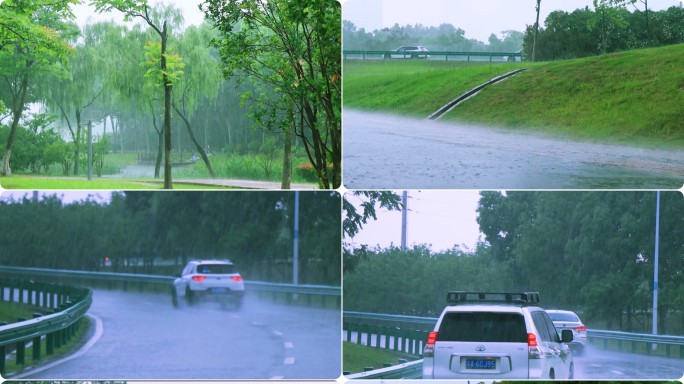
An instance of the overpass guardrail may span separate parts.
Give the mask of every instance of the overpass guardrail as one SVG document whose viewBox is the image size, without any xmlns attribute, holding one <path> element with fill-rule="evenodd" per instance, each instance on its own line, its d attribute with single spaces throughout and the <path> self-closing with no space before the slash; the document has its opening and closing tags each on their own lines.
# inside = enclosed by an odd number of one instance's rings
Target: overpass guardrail
<svg viewBox="0 0 684 384">
<path fill-rule="evenodd" d="M 0 374 L 4 375 L 6 371 L 6 359 L 9 347 L 14 346 L 17 365 L 25 365 L 27 344 L 32 341 L 32 352 L 33 362 L 41 359 L 43 348 L 47 355 L 53 354 L 55 349 L 67 343 L 79 328 L 82 318 L 90 307 L 92 300 L 92 291 L 88 289 L 54 284 L 6 279 L 0 279 L 0 301 L 27 304 L 41 309 L 33 313 L 33 319 L 18 318 L 14 324 L 0 323 Z M 42 345 L 43 337 L 45 337 L 45 349 Z"/>
<path fill-rule="evenodd" d="M 38 279 L 61 283 L 66 281 L 93 286 L 105 286 L 109 289 L 119 286 L 124 290 L 133 289 L 136 285 L 139 291 L 159 291 L 165 293 L 171 291 L 172 283 L 175 277 L 171 276 L 125 273 L 100 272 L 20 267 L 0 266 L 0 277 Z M 246 293 L 254 292 L 261 297 L 269 297 L 273 300 L 284 300 L 291 304 L 303 302 L 310 306 L 319 305 L 341 308 L 341 287 L 337 286 L 277 283 L 253 281 L 245 281 Z"/>
<path fill-rule="evenodd" d="M 495 61 L 494 58 L 499 58 L 499 61 L 522 61 L 522 52 L 474 52 L 452 51 L 442 51 L 414 52 L 404 53 L 395 51 L 377 50 L 343 50 L 343 57 L 345 60 L 354 58 L 366 60 L 367 59 L 426 59 L 428 58 L 432 60 L 438 59 L 442 59 L 446 61 L 452 60 L 465 61 L 470 61 L 474 58 L 488 58 L 489 63 Z"/>
</svg>

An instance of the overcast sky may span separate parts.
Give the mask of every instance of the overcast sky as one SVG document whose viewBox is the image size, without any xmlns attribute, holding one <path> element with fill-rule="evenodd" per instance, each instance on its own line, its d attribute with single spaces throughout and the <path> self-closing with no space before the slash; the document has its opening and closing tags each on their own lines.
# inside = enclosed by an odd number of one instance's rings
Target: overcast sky
<svg viewBox="0 0 684 384">
<path fill-rule="evenodd" d="M 536 17 L 536 0 L 370 0 L 343 0 L 343 19 L 353 22 L 357 28 L 363 28 L 368 32 L 392 26 L 396 23 L 402 26 L 420 24 L 427 26 L 437 26 L 443 23 L 448 23 L 464 30 L 466 38 L 473 38 L 486 43 L 492 32 L 500 36 L 500 32 L 508 30 L 524 31 L 527 25 L 533 25 Z M 541 0 L 540 21 L 542 25 L 547 15 L 555 10 L 571 11 L 588 6 L 593 9 L 593 0 Z M 649 9 L 656 10 L 666 9 L 674 5 L 680 6 L 681 0 L 649 0 Z M 641 2 L 636 3 L 643 9 Z"/>
<path fill-rule="evenodd" d="M 104 21 L 113 20 L 118 23 L 122 24 L 123 20 L 122 13 L 117 11 L 112 11 L 109 13 L 96 13 L 94 7 L 89 5 L 90 1 L 86 0 L 83 4 L 72 6 L 76 19 L 76 23 L 80 26 L 87 24 L 91 24 L 100 21 Z M 199 0 L 166 0 L 160 1 L 148 0 L 148 3 L 152 5 L 159 3 L 166 5 L 172 5 L 181 10 L 184 17 L 184 26 L 195 25 L 201 24 L 204 18 L 204 14 L 199 10 L 198 6 L 203 1 Z M 139 19 L 135 22 L 141 22 Z"/>
<path fill-rule="evenodd" d="M 473 250 L 480 234 L 479 227 L 476 221 L 476 210 L 479 197 L 479 191 L 464 190 L 408 190 L 407 243 L 409 247 L 415 244 L 431 244 L 432 251 L 440 251 L 450 249 L 455 245 L 464 245 Z M 396 246 L 401 246 L 401 212 L 397 211 L 390 212 L 383 209 L 377 211 L 378 220 L 368 222 L 352 241 L 356 245 L 366 244 L 372 247 L 379 245 L 384 248 L 392 244 Z M 357 207 L 361 200 L 357 197 L 347 193 L 347 199 Z M 401 196 L 402 191 L 393 191 Z M 350 238 L 344 240 L 350 243 Z"/>
</svg>

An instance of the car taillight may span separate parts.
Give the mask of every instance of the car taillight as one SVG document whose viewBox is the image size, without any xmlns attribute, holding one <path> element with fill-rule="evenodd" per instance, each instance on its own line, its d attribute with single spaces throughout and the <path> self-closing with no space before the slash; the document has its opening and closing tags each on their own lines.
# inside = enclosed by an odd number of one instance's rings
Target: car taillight
<svg viewBox="0 0 684 384">
<path fill-rule="evenodd" d="M 532 333 L 528 333 L 527 335 L 528 345 L 528 358 L 531 359 L 538 359 L 542 358 L 542 356 L 540 348 L 539 348 L 536 335 Z"/>
<path fill-rule="evenodd" d="M 582 326 L 576 327 L 575 330 L 577 331 L 581 331 L 585 332 L 587 331 L 587 327 L 583 325 Z"/>
<path fill-rule="evenodd" d="M 434 355 L 434 347 L 437 338 L 438 332 L 432 331 L 434 332 L 429 332 L 427 340 L 427 342 L 424 347 L 423 353 L 424 357 L 433 357 Z"/>
<path fill-rule="evenodd" d="M 532 333 L 528 333 L 528 346 L 531 347 L 537 347 L 538 345 L 536 335 Z"/>
<path fill-rule="evenodd" d="M 196 282 L 201 282 L 205 280 L 206 278 L 207 277 L 202 275 L 192 276 L 192 280 Z"/>
<path fill-rule="evenodd" d="M 243 280 L 243 278 L 239 275 L 235 275 L 237 276 L 231 276 L 231 279 L 236 282 L 239 282 Z"/>
</svg>

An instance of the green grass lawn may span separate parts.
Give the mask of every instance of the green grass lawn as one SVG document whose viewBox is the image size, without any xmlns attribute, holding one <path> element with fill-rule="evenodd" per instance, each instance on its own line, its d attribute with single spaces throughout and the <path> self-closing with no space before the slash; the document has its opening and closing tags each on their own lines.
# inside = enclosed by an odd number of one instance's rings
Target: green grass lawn
<svg viewBox="0 0 684 384">
<path fill-rule="evenodd" d="M 13 176 L 0 178 L 0 184 L 4 189 L 33 190 L 59 190 L 82 189 L 99 190 L 97 189 L 118 190 L 151 190 L 162 189 L 164 182 L 153 182 L 141 180 L 137 181 L 134 179 L 99 179 L 95 178 L 89 181 L 85 178 L 34 177 L 36 176 L 13 175 Z M 226 189 L 226 187 L 202 185 L 197 185 L 179 182 L 173 182 L 174 189 Z"/>
<path fill-rule="evenodd" d="M 398 359 L 402 358 L 411 361 L 418 357 L 404 353 L 383 349 L 369 347 L 347 342 L 343 342 L 343 371 L 354 373 L 363 372 L 365 367 L 374 367 L 374 369 L 383 368 L 383 364 L 388 363 L 394 365 L 399 364 Z"/>
<path fill-rule="evenodd" d="M 26 304 L 22 304 L 7 302 L 0 302 L 0 322 L 14 323 L 19 318 L 29 319 L 33 318 L 33 313 L 39 311 L 40 311 L 40 307 L 30 306 Z"/>
<path fill-rule="evenodd" d="M 495 85 L 486 88 L 476 96 L 463 103 L 442 118 L 447 121 L 462 121 L 518 129 L 524 129 L 585 139 L 614 142 L 625 144 L 680 148 L 684 143 L 684 44 L 658 48 L 637 50 L 580 59 L 541 63 L 523 63 L 528 70 Z M 437 63 L 421 61 L 366 61 L 345 61 L 344 106 L 357 109 L 389 112 L 420 117 L 425 117 L 466 90 L 518 67 L 521 63 L 501 64 L 481 64 Z"/>
</svg>

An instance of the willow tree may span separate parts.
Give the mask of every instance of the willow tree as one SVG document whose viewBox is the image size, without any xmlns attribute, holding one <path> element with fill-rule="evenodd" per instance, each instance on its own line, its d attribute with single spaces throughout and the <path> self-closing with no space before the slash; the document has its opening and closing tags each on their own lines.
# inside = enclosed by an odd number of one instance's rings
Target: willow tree
<svg viewBox="0 0 684 384">
<path fill-rule="evenodd" d="M 10 160 L 18 128 L 24 109 L 29 102 L 39 100 L 39 95 L 30 95 L 29 86 L 31 78 L 42 73 L 52 71 L 59 72 L 63 70 L 59 63 L 67 65 L 67 58 L 73 49 L 65 42 L 78 31 L 70 21 L 73 17 L 69 5 L 76 0 L 49 1 L 21 1 L 7 0 L 0 7 L 0 73 L 11 95 L 10 107 L 12 118 L 11 128 L 5 147 L 0 175 L 11 176 Z"/>
<path fill-rule="evenodd" d="M 338 1 L 330 0 L 205 0 L 200 7 L 214 22 L 222 36 L 212 42 L 218 48 L 222 64 L 223 75 L 227 78 L 238 75 L 258 80 L 283 96 L 283 102 L 279 105 L 285 115 L 291 110 L 296 111 L 296 118 L 292 119 L 294 134 L 300 138 L 316 174 L 320 188 L 338 188 L 341 184 L 341 27 L 341 10 Z"/>
<path fill-rule="evenodd" d="M 164 141 L 164 189 L 172 189 L 171 162 L 171 152 L 172 148 L 171 133 L 171 103 L 173 84 L 167 69 L 167 49 L 169 34 L 168 22 L 167 19 L 171 17 L 177 20 L 183 18 L 179 12 L 168 12 L 158 13 L 148 4 L 147 0 L 94 0 L 90 3 L 95 6 L 97 12 L 107 12 L 113 10 L 117 10 L 123 13 L 125 21 L 130 21 L 134 18 L 141 18 L 151 28 L 158 34 L 161 40 L 160 49 L 160 69 L 162 77 L 162 82 L 164 90 L 164 117 L 163 121 Z M 172 9 L 167 6 L 166 10 Z"/>
</svg>

